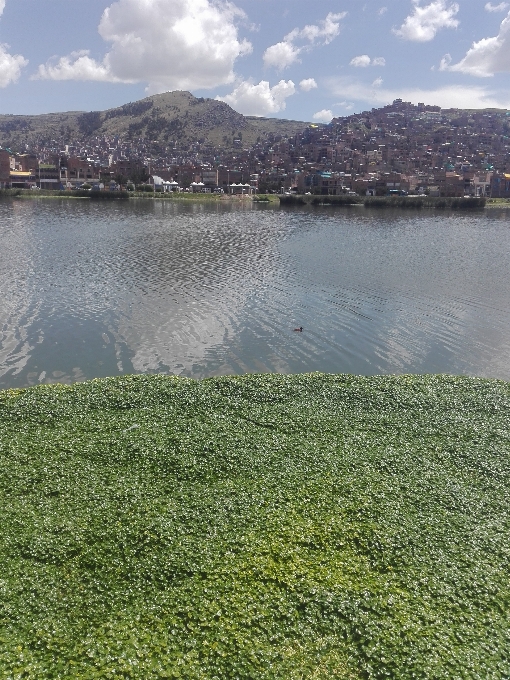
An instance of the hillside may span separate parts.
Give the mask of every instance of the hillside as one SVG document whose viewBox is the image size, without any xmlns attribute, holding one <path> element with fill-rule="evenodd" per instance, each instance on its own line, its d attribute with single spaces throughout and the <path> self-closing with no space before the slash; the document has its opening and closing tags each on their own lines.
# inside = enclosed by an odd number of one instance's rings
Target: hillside
<svg viewBox="0 0 510 680">
<path fill-rule="evenodd" d="M 161 376 L 133 376 L 0 392 L 0 475 L 2 532 L 0 538 L 0 676 L 4 678 L 125 678 L 147 680 L 154 678 L 292 680 L 414 678 L 442 680 L 510 677 L 509 641 L 510 471 L 510 385 L 500 381 L 444 376 L 363 377 L 319 374 L 287 376 L 275 374 L 217 378 L 200 381 Z"/>
<path fill-rule="evenodd" d="M 211 99 L 197 98 L 188 92 L 175 91 L 148 97 L 142 100 L 104 111 L 54 113 L 30 116 L 12 115 L 0 115 L 0 146 L 9 147 L 16 149 L 46 140 L 67 143 L 71 141 L 83 141 L 98 136 L 121 136 L 127 139 L 144 139 L 166 144 L 175 140 L 191 142 L 198 141 L 216 146 L 232 147 L 234 139 L 241 139 L 243 146 L 253 144 L 271 134 L 294 134 L 308 126 L 305 122 L 265 118 L 246 117 L 238 113 L 225 103 Z"/>
</svg>

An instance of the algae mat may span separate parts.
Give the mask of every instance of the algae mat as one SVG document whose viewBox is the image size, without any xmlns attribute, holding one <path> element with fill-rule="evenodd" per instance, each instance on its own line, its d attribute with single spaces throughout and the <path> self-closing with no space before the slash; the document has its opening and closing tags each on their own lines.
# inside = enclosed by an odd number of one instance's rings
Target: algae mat
<svg viewBox="0 0 510 680">
<path fill-rule="evenodd" d="M 510 678 L 510 385 L 499 381 L 442 376 L 361 377 L 314 374 L 293 376 L 269 375 L 217 378 L 199 382 L 153 375 L 99 380 L 72 386 L 54 385 L 0 393 L 0 678 L 188 678 L 192 679 L 417 678 Z"/>
</svg>

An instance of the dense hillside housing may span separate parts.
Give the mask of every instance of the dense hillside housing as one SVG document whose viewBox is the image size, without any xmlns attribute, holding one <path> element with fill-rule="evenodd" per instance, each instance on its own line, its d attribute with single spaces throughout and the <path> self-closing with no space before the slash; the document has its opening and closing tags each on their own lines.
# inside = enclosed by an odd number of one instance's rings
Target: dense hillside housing
<svg viewBox="0 0 510 680">
<path fill-rule="evenodd" d="M 332 120 L 329 125 L 323 125 L 247 118 L 209 100 L 197 99 L 188 93 L 167 93 L 105 113 L 82 114 L 77 119 L 81 128 L 61 127 L 35 134 L 36 123 L 14 126 L 10 146 L 0 150 L 0 187 L 12 186 L 71 189 L 86 184 L 103 189 L 148 183 L 161 190 L 232 191 L 231 187 L 249 187 L 250 191 L 337 194 L 353 192 L 361 195 L 422 194 L 441 196 L 510 196 L 510 112 L 495 109 L 481 110 L 445 109 L 395 100 L 391 105 Z M 107 134 L 113 121 L 119 120 L 117 134 Z M 32 132 L 26 139 L 22 133 L 29 128 Z M 220 126 L 225 119 L 224 135 Z"/>
</svg>

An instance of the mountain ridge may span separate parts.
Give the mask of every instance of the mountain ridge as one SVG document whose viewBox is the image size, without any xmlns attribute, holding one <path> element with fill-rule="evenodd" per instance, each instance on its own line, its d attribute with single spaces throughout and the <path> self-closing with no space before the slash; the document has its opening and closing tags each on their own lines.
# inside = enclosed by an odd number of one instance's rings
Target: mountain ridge
<svg viewBox="0 0 510 680">
<path fill-rule="evenodd" d="M 295 134 L 308 126 L 307 122 L 273 118 L 262 118 L 243 116 L 223 101 L 206 98 L 198 98 L 186 91 L 175 91 L 154 95 L 103 111 L 72 111 L 30 115 L 0 114 L 0 145 L 14 148 L 28 146 L 46 141 L 61 141 L 67 143 L 86 140 L 96 136 L 121 137 L 127 140 L 143 139 L 157 145 L 202 143 L 217 147 L 231 148 L 236 146 L 235 139 L 250 146 L 272 134 L 290 135 Z"/>
</svg>

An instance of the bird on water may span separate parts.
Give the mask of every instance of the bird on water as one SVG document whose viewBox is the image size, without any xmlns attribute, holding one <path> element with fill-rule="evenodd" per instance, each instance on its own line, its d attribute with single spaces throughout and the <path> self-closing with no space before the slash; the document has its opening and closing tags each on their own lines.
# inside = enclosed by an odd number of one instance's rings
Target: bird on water
<svg viewBox="0 0 510 680">
<path fill-rule="evenodd" d="M 299 328 L 295 328 L 294 331 L 297 332 L 301 332 L 303 331 L 303 327 L 297 327 Z"/>
</svg>

